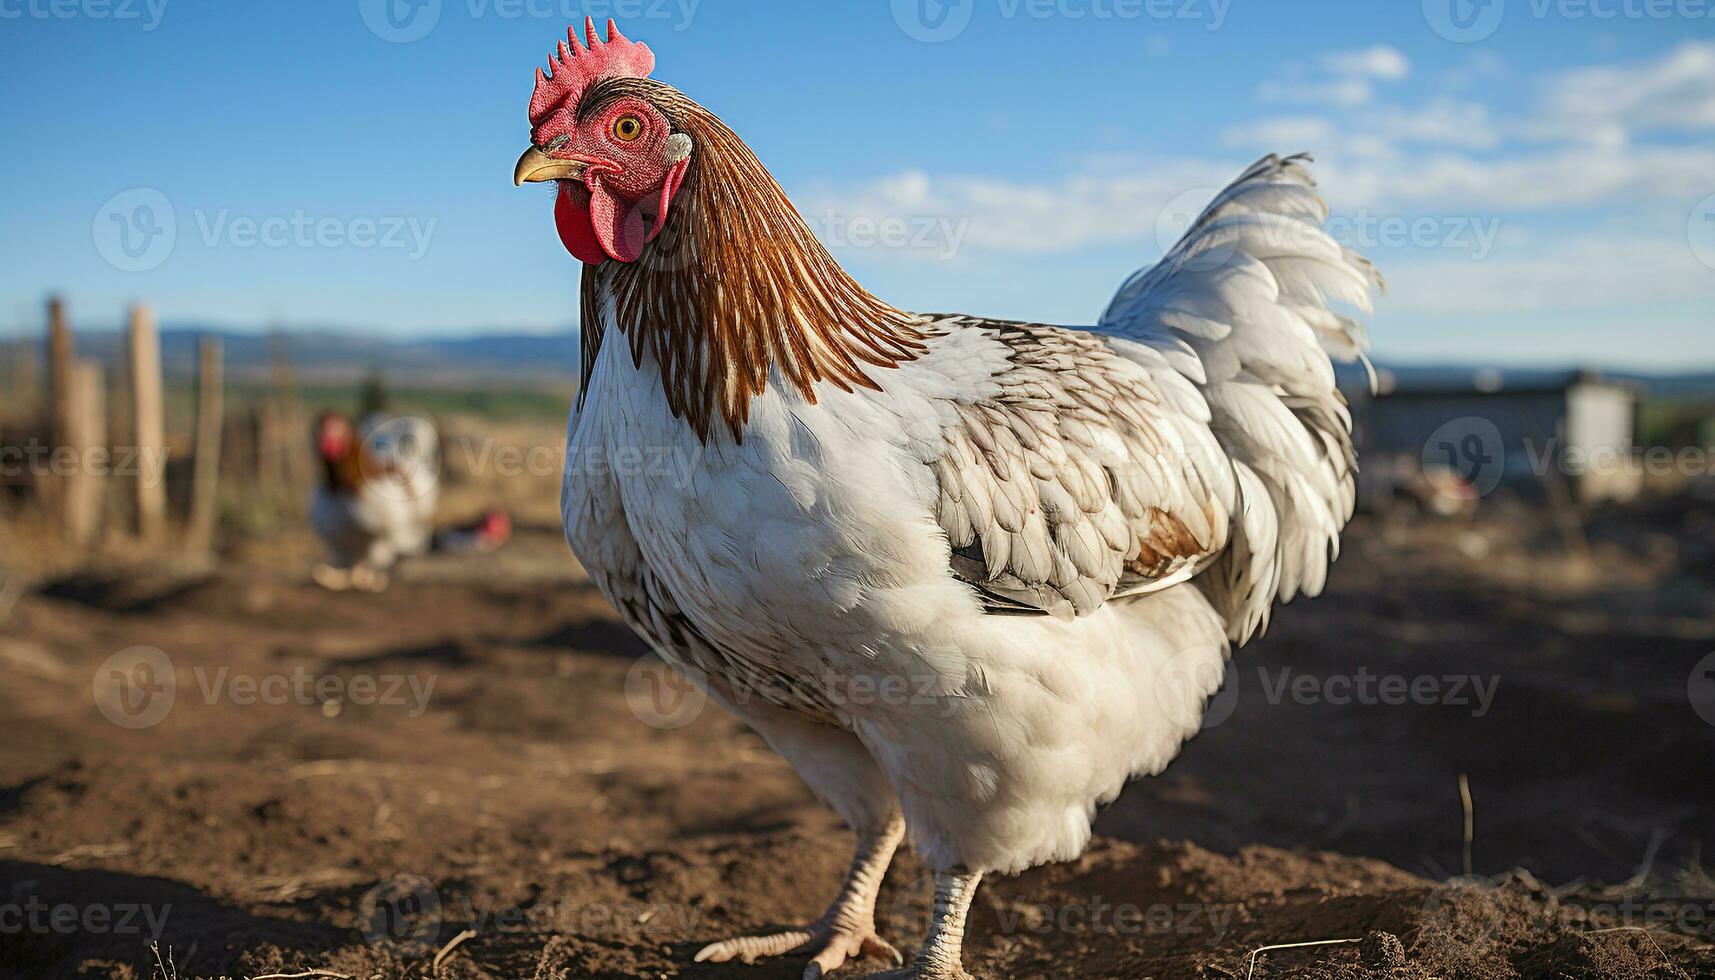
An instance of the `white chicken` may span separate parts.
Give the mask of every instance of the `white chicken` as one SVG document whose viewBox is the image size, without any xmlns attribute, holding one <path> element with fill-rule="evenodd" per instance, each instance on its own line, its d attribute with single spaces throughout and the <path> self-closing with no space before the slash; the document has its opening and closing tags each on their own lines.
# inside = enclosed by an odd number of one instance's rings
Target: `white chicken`
<svg viewBox="0 0 1715 980">
<path fill-rule="evenodd" d="M 539 76 L 531 106 L 532 138 L 514 180 L 557 182 L 557 230 L 583 266 L 583 386 L 571 418 L 562 510 L 569 543 L 598 586 L 657 651 L 756 729 L 858 834 L 857 856 L 833 906 L 801 930 L 712 943 L 696 959 L 723 961 L 802 951 L 813 979 L 860 954 L 898 955 L 874 930 L 875 894 L 904 834 L 935 871 L 934 922 L 913 964 L 887 977 L 959 978 L 967 911 L 982 875 L 1075 858 L 1088 844 L 1093 813 L 1135 777 L 1161 772 L 1198 727 L 1205 699 L 1220 686 L 1228 650 L 1264 628 L 1274 602 L 1321 591 L 1355 495 L 1350 420 L 1328 355 L 1361 356 L 1363 328 L 1330 304 L 1368 311 L 1376 271 L 1321 230 L 1326 211 L 1300 158 L 1261 160 L 1220 193 L 1161 262 L 1126 281 L 1094 329 L 905 312 L 868 293 L 836 264 L 746 146 L 710 112 L 650 75 L 654 56 L 609 24 L 606 42 L 589 23 Z M 643 451 L 694 461 L 677 480 L 643 468 L 581 465 Z"/>
<path fill-rule="evenodd" d="M 343 414 L 328 411 L 316 422 L 316 444 L 325 474 L 315 491 L 310 508 L 310 523 L 322 541 L 330 561 L 314 566 L 311 577 L 320 585 L 336 592 L 354 588 L 378 592 L 387 587 L 391 570 L 400 559 L 440 551 L 494 550 L 510 537 L 510 520 L 503 511 L 493 511 L 471 526 L 436 533 L 434 521 L 440 495 L 440 449 L 437 429 L 423 418 L 368 418 L 361 429 Z"/>
</svg>

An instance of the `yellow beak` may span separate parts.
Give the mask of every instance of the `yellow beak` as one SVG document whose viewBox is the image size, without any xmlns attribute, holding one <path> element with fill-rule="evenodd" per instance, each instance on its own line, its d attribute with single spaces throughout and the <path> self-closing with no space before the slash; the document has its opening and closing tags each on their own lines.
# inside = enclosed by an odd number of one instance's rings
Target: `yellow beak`
<svg viewBox="0 0 1715 980">
<path fill-rule="evenodd" d="M 525 182 L 538 182 L 554 180 L 581 178 L 588 165 L 584 161 L 558 159 L 551 157 L 534 146 L 530 146 L 517 161 L 514 174 L 515 186 L 520 186 Z"/>
</svg>

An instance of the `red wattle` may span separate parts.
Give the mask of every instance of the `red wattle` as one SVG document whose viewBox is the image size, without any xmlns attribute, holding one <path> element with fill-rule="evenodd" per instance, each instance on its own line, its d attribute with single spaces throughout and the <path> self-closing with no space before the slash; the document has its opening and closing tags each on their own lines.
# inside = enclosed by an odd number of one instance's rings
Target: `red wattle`
<svg viewBox="0 0 1715 980">
<path fill-rule="evenodd" d="M 563 244 L 572 255 L 588 264 L 599 265 L 609 257 L 597 236 L 592 220 L 590 206 L 590 192 L 583 184 L 572 181 L 561 181 L 555 207 L 556 226 Z"/>
<path fill-rule="evenodd" d="M 628 263 L 638 260 L 648 239 L 648 227 L 642 216 L 640 204 L 619 199 L 608 190 L 598 174 L 589 179 L 590 200 L 589 205 L 589 217 L 601 245 L 607 254 L 613 258 Z"/>
</svg>

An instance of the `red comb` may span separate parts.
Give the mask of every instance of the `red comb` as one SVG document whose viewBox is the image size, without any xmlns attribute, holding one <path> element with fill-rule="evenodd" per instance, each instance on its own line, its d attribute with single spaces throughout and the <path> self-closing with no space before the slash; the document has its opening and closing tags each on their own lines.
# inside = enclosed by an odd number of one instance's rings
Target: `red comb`
<svg viewBox="0 0 1715 980">
<path fill-rule="evenodd" d="M 569 48 L 566 42 L 559 43 L 557 55 L 550 63 L 551 76 L 538 67 L 529 111 L 532 124 L 539 124 L 546 115 L 563 103 L 575 104 L 585 89 L 599 79 L 617 77 L 648 77 L 655 65 L 654 55 L 645 44 L 625 39 L 611 18 L 607 22 L 608 39 L 604 42 L 598 34 L 592 18 L 586 16 L 585 29 L 587 47 L 580 43 L 575 26 L 568 29 Z"/>
</svg>

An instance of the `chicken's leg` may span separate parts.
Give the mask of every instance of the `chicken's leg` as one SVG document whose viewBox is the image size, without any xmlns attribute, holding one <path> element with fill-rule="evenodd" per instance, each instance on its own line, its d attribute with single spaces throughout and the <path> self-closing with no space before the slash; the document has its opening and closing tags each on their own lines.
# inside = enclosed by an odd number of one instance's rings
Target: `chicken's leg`
<svg viewBox="0 0 1715 980">
<path fill-rule="evenodd" d="M 880 827 L 860 833 L 856 853 L 839 895 L 823 916 L 804 930 L 792 930 L 772 935 L 742 937 L 710 944 L 696 954 L 695 961 L 724 962 L 735 958 L 749 964 L 759 958 L 801 951 L 815 954 L 804 972 L 804 980 L 815 980 L 841 967 L 848 959 L 863 955 L 880 956 L 898 964 L 902 959 L 898 951 L 875 933 L 874 918 L 876 896 L 905 828 L 903 818 L 895 813 Z"/>
<path fill-rule="evenodd" d="M 973 980 L 962 968 L 961 953 L 969 908 L 982 877 L 982 873 L 961 873 L 937 872 L 935 876 L 935 898 L 930 932 L 911 967 L 870 976 L 863 980 Z"/>
</svg>

